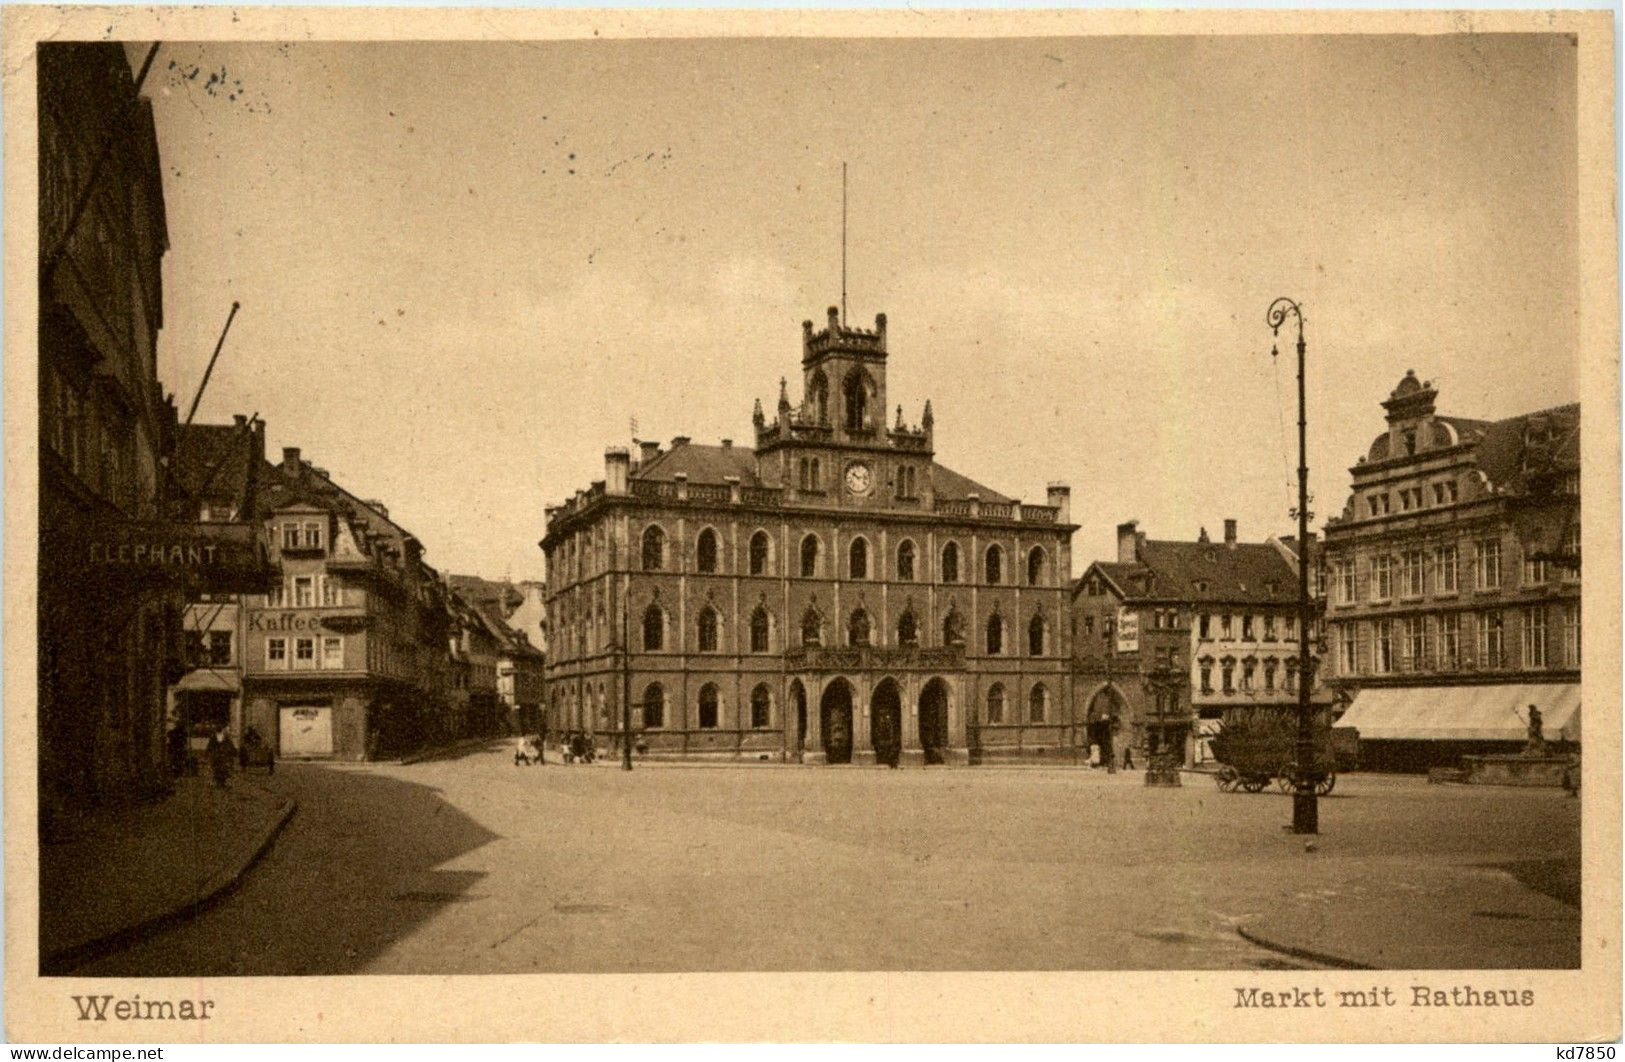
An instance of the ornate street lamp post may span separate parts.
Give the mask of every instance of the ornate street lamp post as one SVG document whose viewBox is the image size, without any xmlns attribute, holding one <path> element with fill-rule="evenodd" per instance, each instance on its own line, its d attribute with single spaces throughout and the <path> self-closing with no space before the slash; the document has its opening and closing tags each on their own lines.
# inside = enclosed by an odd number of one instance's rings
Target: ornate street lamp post
<svg viewBox="0 0 1625 1062">
<path fill-rule="evenodd" d="M 1306 449 L 1305 353 L 1304 321 L 1299 304 L 1282 296 L 1270 304 L 1266 320 L 1276 337 L 1289 315 L 1297 322 L 1298 387 L 1299 497 L 1296 513 L 1298 520 L 1299 616 L 1298 728 L 1294 786 L 1292 831 L 1297 834 L 1318 834 L 1318 800 L 1310 779 L 1315 757 L 1311 696 L 1313 673 L 1310 654 L 1310 630 L 1313 620 L 1313 610 L 1309 590 L 1309 543 L 1308 474 Z M 1279 355 L 1272 343 L 1272 358 Z"/>
</svg>

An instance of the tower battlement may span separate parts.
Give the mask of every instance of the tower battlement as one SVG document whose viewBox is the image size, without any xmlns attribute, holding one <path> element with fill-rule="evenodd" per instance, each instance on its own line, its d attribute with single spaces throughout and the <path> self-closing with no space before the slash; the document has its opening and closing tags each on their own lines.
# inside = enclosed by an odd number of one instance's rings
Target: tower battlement
<svg viewBox="0 0 1625 1062">
<path fill-rule="evenodd" d="M 831 306 L 828 310 L 828 323 L 825 329 L 815 331 L 811 320 L 803 321 L 804 362 L 827 353 L 846 353 L 864 356 L 886 356 L 886 316 L 882 313 L 875 316 L 875 328 L 871 330 L 847 327 L 841 323 L 839 308 Z"/>
</svg>

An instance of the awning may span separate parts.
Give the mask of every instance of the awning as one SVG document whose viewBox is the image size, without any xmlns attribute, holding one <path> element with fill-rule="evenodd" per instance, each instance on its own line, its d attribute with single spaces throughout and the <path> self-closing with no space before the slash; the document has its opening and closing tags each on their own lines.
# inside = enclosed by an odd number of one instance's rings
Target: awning
<svg viewBox="0 0 1625 1062">
<path fill-rule="evenodd" d="M 1360 691 L 1336 725 L 1357 728 L 1362 740 L 1394 740 L 1525 741 L 1528 736 L 1528 706 L 1535 705 L 1541 713 L 1543 734 L 1547 740 L 1580 740 L 1580 685 L 1573 683 L 1396 688 L 1373 688 Z"/>
<path fill-rule="evenodd" d="M 192 670 L 171 687 L 177 692 L 203 692 L 222 691 L 237 692 L 240 688 L 240 678 L 234 670 L 206 669 Z"/>
</svg>

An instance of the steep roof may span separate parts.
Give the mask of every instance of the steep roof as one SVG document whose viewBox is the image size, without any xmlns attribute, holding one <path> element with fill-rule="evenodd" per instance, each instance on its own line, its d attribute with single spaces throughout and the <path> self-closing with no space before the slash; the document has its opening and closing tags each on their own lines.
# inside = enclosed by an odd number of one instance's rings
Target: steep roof
<svg viewBox="0 0 1625 1062">
<path fill-rule="evenodd" d="M 1290 604 L 1296 601 L 1296 572 L 1277 546 L 1270 543 L 1221 543 L 1145 540 L 1140 545 L 1138 563 L 1096 562 L 1090 566 L 1108 577 L 1129 598 L 1199 603 Z"/>
<path fill-rule="evenodd" d="M 633 479 L 670 482 L 681 472 L 691 484 L 723 485 L 729 476 L 737 476 L 744 487 L 762 486 L 762 482 L 756 471 L 755 453 L 749 447 L 708 445 L 686 442 L 660 453 L 637 468 L 631 474 Z M 931 477 L 936 496 L 944 500 L 964 500 L 974 493 L 984 502 L 1008 505 L 1013 499 L 933 461 Z"/>
<path fill-rule="evenodd" d="M 1014 500 L 934 461 L 932 465 L 932 484 L 937 498 L 947 500 L 965 500 L 973 493 L 977 494 L 980 501 L 1006 505 Z"/>
<path fill-rule="evenodd" d="M 182 425 L 178 431 L 172 475 L 174 484 L 184 493 L 189 501 L 232 505 L 246 511 L 252 501 L 260 459 L 255 449 L 256 435 L 248 425 Z"/>
<path fill-rule="evenodd" d="M 1580 406 L 1576 403 L 1521 415 L 1489 424 L 1475 450 L 1475 459 L 1478 468 L 1496 488 L 1522 490 L 1527 475 L 1553 471 L 1574 471 L 1579 469 L 1579 440 Z"/>
<path fill-rule="evenodd" d="M 690 483 L 723 484 L 728 476 L 738 476 L 743 486 L 760 486 L 760 481 L 756 474 L 754 453 L 748 448 L 715 446 L 691 443 L 685 443 L 664 451 L 641 465 L 632 474 L 632 478 L 656 481 L 674 481 L 678 473 L 685 474 Z"/>
</svg>

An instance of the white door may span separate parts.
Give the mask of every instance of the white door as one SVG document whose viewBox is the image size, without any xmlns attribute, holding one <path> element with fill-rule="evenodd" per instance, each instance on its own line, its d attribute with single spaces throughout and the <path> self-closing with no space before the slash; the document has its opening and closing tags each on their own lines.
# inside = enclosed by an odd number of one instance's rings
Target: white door
<svg viewBox="0 0 1625 1062">
<path fill-rule="evenodd" d="M 333 755 L 332 710 L 330 706 L 285 706 L 280 709 L 279 743 L 281 757 L 324 757 Z"/>
</svg>

